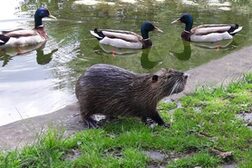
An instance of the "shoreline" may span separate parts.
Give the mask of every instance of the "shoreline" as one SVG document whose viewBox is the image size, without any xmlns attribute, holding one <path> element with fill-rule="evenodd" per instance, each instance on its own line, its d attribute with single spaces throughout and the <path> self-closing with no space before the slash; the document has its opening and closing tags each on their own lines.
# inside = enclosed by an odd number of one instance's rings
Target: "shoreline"
<svg viewBox="0 0 252 168">
<path fill-rule="evenodd" d="M 55 128 L 60 130 L 64 130 L 67 135 L 73 134 L 77 131 L 85 129 L 81 121 L 79 114 L 79 108 L 77 103 L 74 103 L 52 113 L 21 120 L 6 125 L 0 126 L 0 150 L 6 150 L 19 148 L 31 143 L 36 142 L 37 137 L 44 132 L 49 128 Z M 176 99 L 186 94 L 193 92 L 196 88 L 204 86 L 207 87 L 212 87 L 216 86 L 225 85 L 233 81 L 239 80 L 243 75 L 245 73 L 252 72 L 252 58 L 250 53 L 252 53 L 252 46 L 248 46 L 234 52 L 223 57 L 219 59 L 213 60 L 207 63 L 185 72 L 190 74 L 190 75 L 184 92 L 176 95 L 170 96 L 171 99 Z"/>
</svg>

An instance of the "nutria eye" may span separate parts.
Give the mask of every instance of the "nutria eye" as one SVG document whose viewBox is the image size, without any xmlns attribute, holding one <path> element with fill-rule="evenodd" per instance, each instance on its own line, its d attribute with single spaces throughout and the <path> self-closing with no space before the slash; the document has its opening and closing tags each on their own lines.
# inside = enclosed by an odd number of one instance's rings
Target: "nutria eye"
<svg viewBox="0 0 252 168">
<path fill-rule="evenodd" d="M 158 75 L 153 75 L 152 78 L 152 82 L 157 82 L 158 80 Z"/>
<path fill-rule="evenodd" d="M 167 79 L 169 79 L 173 76 L 169 75 L 168 74 Z"/>
</svg>

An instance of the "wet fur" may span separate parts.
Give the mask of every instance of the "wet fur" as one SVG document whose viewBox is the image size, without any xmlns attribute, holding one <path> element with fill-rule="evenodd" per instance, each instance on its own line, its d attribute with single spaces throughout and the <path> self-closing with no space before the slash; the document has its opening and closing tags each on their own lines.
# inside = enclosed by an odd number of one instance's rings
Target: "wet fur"
<svg viewBox="0 0 252 168">
<path fill-rule="evenodd" d="M 172 70 L 163 69 L 153 74 L 137 74 L 115 66 L 103 64 L 97 64 L 90 67 L 78 80 L 76 86 L 76 95 L 79 101 L 80 107 L 80 112 L 83 120 L 89 120 L 92 114 L 102 114 L 108 117 L 127 116 L 136 116 L 141 118 L 145 121 L 147 118 L 151 118 L 160 125 L 164 125 L 163 121 L 156 110 L 156 107 L 159 100 L 171 94 L 181 92 L 184 88 L 187 79 L 184 77 L 184 73 Z"/>
</svg>

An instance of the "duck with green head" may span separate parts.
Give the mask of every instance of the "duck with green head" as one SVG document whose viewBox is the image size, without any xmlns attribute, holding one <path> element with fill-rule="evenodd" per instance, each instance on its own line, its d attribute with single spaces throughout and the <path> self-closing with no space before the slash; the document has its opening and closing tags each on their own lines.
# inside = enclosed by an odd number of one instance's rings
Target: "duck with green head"
<svg viewBox="0 0 252 168">
<path fill-rule="evenodd" d="M 34 28 L 30 30 L 22 29 L 17 29 L 9 31 L 2 31 L 2 33 L 0 35 L 0 48 L 17 47 L 23 47 L 28 46 L 37 45 L 46 41 L 48 37 L 46 31 L 45 33 L 44 27 L 42 23 L 42 18 L 47 17 L 56 19 L 55 18 L 55 17 L 51 15 L 47 8 L 41 7 L 36 10 L 34 17 L 35 22 L 35 26 Z"/>
<path fill-rule="evenodd" d="M 148 48 L 152 46 L 152 42 L 149 36 L 149 32 L 152 31 L 157 30 L 155 31 L 164 32 L 150 22 L 149 21 L 145 21 L 141 26 L 141 36 L 133 32 L 129 31 L 120 30 L 106 29 L 102 29 L 98 30 L 97 28 L 89 32 L 98 39 L 100 44 L 109 45 L 118 48 L 137 49 L 139 49 Z"/>
<path fill-rule="evenodd" d="M 200 25 L 196 27 L 193 28 L 193 19 L 192 15 L 188 13 L 185 13 L 181 15 L 182 16 L 171 23 L 173 24 L 179 22 L 185 24 L 185 28 L 181 35 L 182 38 L 187 41 L 198 42 L 216 42 L 224 40 L 228 40 L 233 39 L 233 36 L 237 33 L 242 30 L 242 27 L 237 24 L 208 24 Z"/>
</svg>

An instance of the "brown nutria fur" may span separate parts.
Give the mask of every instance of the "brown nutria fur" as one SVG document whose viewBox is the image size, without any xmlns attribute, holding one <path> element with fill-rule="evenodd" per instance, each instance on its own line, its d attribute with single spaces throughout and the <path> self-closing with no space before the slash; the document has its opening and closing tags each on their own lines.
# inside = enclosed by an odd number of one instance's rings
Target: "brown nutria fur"
<svg viewBox="0 0 252 168">
<path fill-rule="evenodd" d="M 187 75 L 182 72 L 170 69 L 162 69 L 156 73 L 138 74 L 112 65 L 102 64 L 95 64 L 86 70 L 86 72 L 78 79 L 75 90 L 76 95 L 80 105 L 80 112 L 83 120 L 93 127 L 97 123 L 91 116 L 94 114 L 102 114 L 108 117 L 114 117 L 127 115 L 140 117 L 144 122 L 149 118 L 153 120 L 160 125 L 166 125 L 156 110 L 157 103 L 163 98 L 169 95 L 183 91 L 187 80 Z"/>
</svg>

